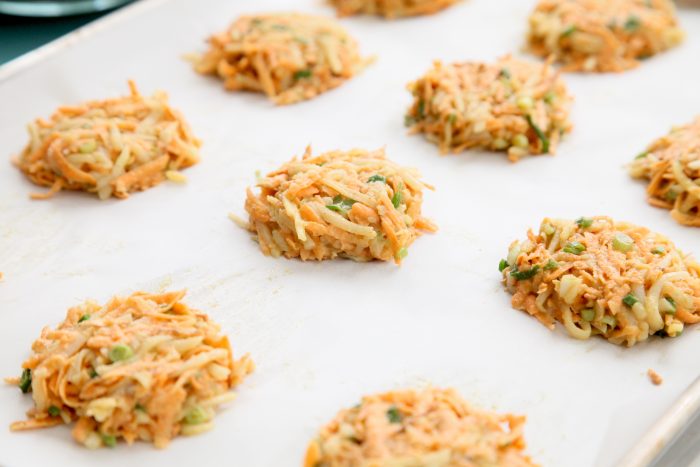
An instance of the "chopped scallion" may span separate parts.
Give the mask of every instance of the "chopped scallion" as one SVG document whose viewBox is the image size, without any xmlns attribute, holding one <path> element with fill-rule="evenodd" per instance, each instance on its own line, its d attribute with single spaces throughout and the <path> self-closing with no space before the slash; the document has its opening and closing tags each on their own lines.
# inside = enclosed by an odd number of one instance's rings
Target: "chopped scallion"
<svg viewBox="0 0 700 467">
<path fill-rule="evenodd" d="M 53 405 L 51 405 L 48 409 L 48 414 L 53 417 L 59 416 L 60 414 L 60 410 L 57 406 Z"/>
<path fill-rule="evenodd" d="M 640 301 L 631 293 L 630 293 L 623 297 L 622 302 L 626 305 L 631 308 L 634 304 L 638 303 Z"/>
<path fill-rule="evenodd" d="M 514 267 L 510 274 L 514 279 L 519 280 L 526 280 L 530 279 L 536 275 L 540 269 L 540 265 L 536 265 L 531 268 L 527 270 L 521 271 L 516 267 Z"/>
<path fill-rule="evenodd" d="M 545 134 L 534 121 L 530 115 L 526 115 L 526 119 L 528 123 L 542 143 L 542 153 L 548 153 L 549 151 L 550 142 L 548 137 Z"/>
<path fill-rule="evenodd" d="M 311 77 L 312 73 L 310 69 L 305 69 L 303 70 L 299 70 L 295 72 L 293 76 L 295 81 L 303 78 L 307 78 Z"/>
<path fill-rule="evenodd" d="M 408 252 L 406 248 L 404 247 L 403 247 L 399 249 L 396 254 L 396 258 L 400 260 L 404 258 L 408 255 Z"/>
<path fill-rule="evenodd" d="M 561 37 L 568 37 L 572 35 L 577 29 L 575 25 L 572 25 L 568 27 L 562 32 Z"/>
<path fill-rule="evenodd" d="M 336 195 L 332 200 L 332 204 L 325 206 L 330 210 L 340 213 L 342 215 L 346 215 L 351 208 L 355 201 L 344 197 L 340 195 Z"/>
<path fill-rule="evenodd" d="M 183 420 L 185 424 L 191 425 L 195 425 L 203 423 L 208 421 L 209 417 L 207 413 L 201 406 L 196 406 L 190 410 L 185 416 Z"/>
<path fill-rule="evenodd" d="M 594 309 L 592 308 L 586 308 L 588 309 L 583 309 L 580 313 L 581 316 L 585 321 L 590 322 L 594 320 L 596 313 Z"/>
<path fill-rule="evenodd" d="M 586 247 L 578 241 L 573 241 L 575 242 L 570 242 L 565 245 L 563 249 L 564 252 L 572 254 L 579 255 L 584 251 L 586 250 Z"/>
<path fill-rule="evenodd" d="M 392 406 L 387 410 L 386 414 L 388 419 L 390 423 L 399 423 L 401 422 L 403 417 L 402 416 L 398 408 L 394 406 Z"/>
<path fill-rule="evenodd" d="M 393 207 L 397 209 L 398 209 L 401 204 L 402 204 L 403 200 L 403 196 L 402 192 L 403 188 L 403 183 L 399 183 L 397 189 L 391 199 Z"/>
<path fill-rule="evenodd" d="M 116 446 L 117 442 L 116 437 L 112 435 L 101 434 L 102 442 L 108 447 L 112 448 Z"/>
<path fill-rule="evenodd" d="M 84 314 L 79 318 L 78 323 L 80 323 L 89 319 L 90 319 L 90 315 L 88 314 Z"/>
<path fill-rule="evenodd" d="M 578 226 L 585 229 L 585 228 L 589 228 L 593 223 L 593 218 L 581 217 L 575 221 Z"/>
<path fill-rule="evenodd" d="M 641 20 L 636 16 L 632 15 L 627 18 L 624 24 L 624 29 L 629 32 L 633 32 L 637 30 L 641 27 Z"/>
<path fill-rule="evenodd" d="M 615 317 L 611 315 L 605 315 L 601 318 L 601 322 L 611 327 L 611 328 L 615 328 L 617 324 L 617 321 Z"/>
<path fill-rule="evenodd" d="M 32 379 L 31 370 L 29 369 L 24 369 L 20 378 L 19 387 L 23 393 L 29 392 L 31 388 Z"/>
<path fill-rule="evenodd" d="M 634 243 L 633 239 L 626 234 L 622 233 L 616 233 L 613 238 L 612 246 L 614 250 L 624 253 L 629 252 L 634 247 Z"/>
<path fill-rule="evenodd" d="M 559 265 L 558 264 L 555 260 L 551 259 L 545 264 L 545 265 L 543 269 L 546 270 L 552 270 L 557 269 Z"/>
<path fill-rule="evenodd" d="M 504 259 L 501 259 L 498 266 L 499 270 L 499 272 L 503 272 L 502 271 L 509 266 L 508 261 Z"/>
<path fill-rule="evenodd" d="M 109 357 L 112 362 L 127 360 L 133 356 L 133 350 L 129 346 L 122 344 L 118 344 L 111 348 L 108 354 Z"/>
<path fill-rule="evenodd" d="M 369 183 L 376 182 L 380 182 L 386 184 L 386 178 L 383 176 L 379 174 L 375 174 L 368 178 L 367 182 Z"/>
</svg>

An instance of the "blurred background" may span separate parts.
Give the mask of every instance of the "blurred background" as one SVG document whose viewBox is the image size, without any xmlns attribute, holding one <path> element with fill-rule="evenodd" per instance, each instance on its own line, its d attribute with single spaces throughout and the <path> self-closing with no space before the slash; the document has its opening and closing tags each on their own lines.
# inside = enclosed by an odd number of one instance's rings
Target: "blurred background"
<svg viewBox="0 0 700 467">
<path fill-rule="evenodd" d="M 30 51 L 132 1 L 130 0 L 57 0 L 53 1 L 39 0 L 0 0 L 0 65 L 22 54 Z"/>
</svg>

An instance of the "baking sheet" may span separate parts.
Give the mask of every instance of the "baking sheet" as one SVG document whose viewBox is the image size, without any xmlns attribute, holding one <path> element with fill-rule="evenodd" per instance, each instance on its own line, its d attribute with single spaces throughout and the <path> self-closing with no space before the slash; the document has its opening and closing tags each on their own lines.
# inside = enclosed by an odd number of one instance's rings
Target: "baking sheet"
<svg viewBox="0 0 700 467">
<path fill-rule="evenodd" d="M 217 416 L 214 430 L 201 436 L 176 439 L 165 452 L 144 443 L 93 452 L 72 443 L 68 427 L 18 434 L 0 429 L 0 465 L 7 467 L 42 465 L 299 466 L 307 441 L 342 407 L 353 405 L 363 394 L 429 384 L 455 387 L 476 406 L 527 415 L 526 439 L 533 458 L 547 466 L 612 466 L 697 375 L 700 326 L 688 328 L 680 339 L 656 339 L 628 350 L 597 339 L 579 343 L 558 329 L 553 333 L 509 305 L 510 296 L 502 290 L 497 265 L 512 240 L 521 238 L 545 216 L 574 218 L 602 214 L 644 225 L 669 236 L 680 248 L 700 254 L 699 230 L 677 226 L 667 212 L 646 205 L 643 184 L 630 180 L 622 166 L 656 137 L 693 118 L 700 108 L 700 11 L 682 10 L 680 16 L 689 38 L 681 47 L 649 60 L 639 69 L 620 75 L 565 76 L 576 101 L 573 112 L 574 132 L 561 144 L 557 157 L 539 156 L 511 165 L 503 155 L 480 152 L 444 157 L 419 136 L 406 136 L 402 116 L 411 99 L 404 85 L 424 72 L 434 60 L 491 60 L 507 52 L 519 53 L 533 0 L 470 0 L 434 16 L 387 22 L 366 16 L 341 21 L 359 39 L 363 53 L 377 55 L 378 61 L 354 80 L 309 102 L 277 108 L 260 95 L 224 93 L 220 82 L 195 75 L 180 55 L 205 48 L 203 39 L 242 13 L 294 10 L 329 15 L 334 11 L 317 1 L 147 0 L 29 58 L 0 68 L 0 135 L 5 159 L 20 151 L 27 139 L 25 124 L 63 104 L 127 93 L 126 78 L 134 78 L 144 94 L 164 88 L 204 142 L 201 164 L 187 170 L 187 185 L 165 184 L 124 201 L 98 201 L 90 196 L 65 192 L 47 202 L 30 201 L 26 194 L 37 189 L 7 162 L 0 167 L 0 270 L 6 274 L 0 285 L 0 376 L 17 374 L 42 326 L 59 322 L 68 307 L 90 297 L 103 302 L 115 293 L 185 287 L 190 305 L 209 312 L 231 338 L 236 353 L 250 352 L 259 367 L 239 389 L 239 398 Z M 255 183 L 254 171 L 268 172 L 309 145 L 316 151 L 386 146 L 390 159 L 419 168 L 438 191 L 426 194 L 423 212 L 440 226 L 439 233 L 422 237 L 412 246 L 404 265 L 339 261 L 308 263 L 263 257 L 249 237 L 226 218 L 229 211 L 242 215 L 246 187 Z M 0 388 L 0 425 L 22 419 L 32 400 L 12 387 Z M 666 379 L 661 387 L 650 385 L 645 374 L 651 366 Z"/>
</svg>

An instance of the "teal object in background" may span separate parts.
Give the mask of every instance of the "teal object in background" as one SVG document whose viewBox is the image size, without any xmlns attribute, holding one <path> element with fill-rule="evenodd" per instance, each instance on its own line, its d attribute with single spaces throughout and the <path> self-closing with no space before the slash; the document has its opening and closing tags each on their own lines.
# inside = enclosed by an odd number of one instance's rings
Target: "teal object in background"
<svg viewBox="0 0 700 467">
<path fill-rule="evenodd" d="M 0 65 L 15 58 L 74 30 L 102 16 L 107 12 L 54 18 L 35 18 L 11 16 L 0 14 Z"/>
</svg>

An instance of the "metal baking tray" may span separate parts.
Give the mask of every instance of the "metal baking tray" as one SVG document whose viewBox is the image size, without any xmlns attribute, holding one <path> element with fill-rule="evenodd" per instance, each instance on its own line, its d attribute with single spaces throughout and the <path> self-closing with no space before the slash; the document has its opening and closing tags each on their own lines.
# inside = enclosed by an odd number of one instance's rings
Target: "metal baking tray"
<svg viewBox="0 0 700 467">
<path fill-rule="evenodd" d="M 431 16 L 389 22 L 370 17 L 344 18 L 341 23 L 359 40 L 362 51 L 378 60 L 352 81 L 309 102 L 277 108 L 259 94 L 225 93 L 219 81 L 196 75 L 181 55 L 206 49 L 204 39 L 243 13 L 294 10 L 331 16 L 334 10 L 317 0 L 145 0 L 134 4 L 0 68 L 0 139 L 5 162 L 0 168 L 0 286 L 0 375 L 16 375 L 42 327 L 62 321 L 67 308 L 90 297 L 99 300 L 141 289 L 188 288 L 187 303 L 211 314 L 229 336 L 237 353 L 250 352 L 259 367 L 238 389 L 239 397 L 216 417 L 214 430 L 197 437 L 176 439 L 165 452 L 144 443 L 89 452 L 72 441 L 68 427 L 16 434 L 0 429 L 0 466 L 9 467 L 42 465 L 299 466 L 309 438 L 342 407 L 352 406 L 363 394 L 428 384 L 455 387 L 475 406 L 526 415 L 528 451 L 544 466 L 613 466 L 673 403 L 699 373 L 700 326 L 691 327 L 678 339 L 655 339 L 627 350 L 597 339 L 581 342 L 568 337 L 562 329 L 552 332 L 509 305 L 510 297 L 502 288 L 497 267 L 509 244 L 548 216 L 574 218 L 584 215 L 607 215 L 646 226 L 670 237 L 680 248 L 700 254 L 699 230 L 677 225 L 666 211 L 647 206 L 643 184 L 630 180 L 623 165 L 673 125 L 690 121 L 700 110 L 700 12 L 684 9 L 679 14 L 689 37 L 682 46 L 644 62 L 638 69 L 622 74 L 564 76 L 576 100 L 573 110 L 574 132 L 563 141 L 556 156 L 537 156 L 511 165 L 503 154 L 474 151 L 454 156 L 439 156 L 436 148 L 419 136 L 407 136 L 402 117 L 411 99 L 404 85 L 422 74 L 434 61 L 490 60 L 507 53 L 520 54 L 532 0 L 470 0 Z M 418 168 L 438 190 L 425 196 L 424 213 L 439 225 L 440 232 L 417 239 L 403 265 L 333 261 L 309 263 L 264 257 L 247 234 L 227 219 L 229 211 L 242 215 L 246 187 L 254 184 L 256 169 L 267 173 L 309 145 L 318 150 L 385 147 L 393 161 Z M 84 194 L 64 193 L 48 201 L 31 201 L 27 194 L 37 190 L 8 161 L 27 141 L 25 125 L 38 116 L 48 117 L 57 106 L 127 93 L 126 79 L 133 78 L 144 94 L 164 88 L 204 142 L 201 163 L 186 171 L 187 185 L 164 184 L 123 201 L 103 201 Z M 12 387 L 0 388 L 0 425 L 23 418 L 32 401 Z M 654 387 L 646 377 L 648 367 L 662 374 L 665 383 Z"/>
</svg>

